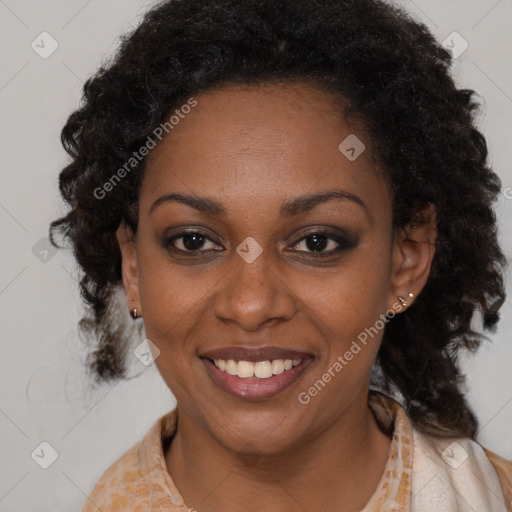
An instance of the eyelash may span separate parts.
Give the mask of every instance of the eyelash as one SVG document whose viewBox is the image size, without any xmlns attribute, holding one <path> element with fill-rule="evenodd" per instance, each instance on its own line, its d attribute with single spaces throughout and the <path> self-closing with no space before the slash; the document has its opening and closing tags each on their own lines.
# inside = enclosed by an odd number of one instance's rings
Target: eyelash
<svg viewBox="0 0 512 512">
<path fill-rule="evenodd" d="M 316 258 L 328 257 L 352 249 L 357 245 L 357 241 L 353 241 L 325 229 L 318 229 L 304 235 L 290 247 L 297 247 L 298 245 L 314 235 L 325 237 L 329 241 L 335 241 L 339 246 L 328 251 L 298 251 L 296 252 L 313 255 Z M 199 230 L 187 230 L 171 236 L 164 241 L 164 245 L 167 249 L 181 253 L 184 253 L 193 257 L 201 257 L 203 253 L 222 252 L 218 249 L 203 249 L 193 250 L 179 249 L 173 245 L 174 241 L 181 239 L 187 235 L 199 235 L 209 242 L 216 243 L 203 232 Z"/>
</svg>

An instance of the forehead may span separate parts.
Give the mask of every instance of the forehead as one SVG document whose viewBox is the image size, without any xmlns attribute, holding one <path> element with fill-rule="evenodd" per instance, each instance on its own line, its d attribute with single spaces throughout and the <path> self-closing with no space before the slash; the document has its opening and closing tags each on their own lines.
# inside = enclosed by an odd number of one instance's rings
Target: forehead
<svg viewBox="0 0 512 512">
<path fill-rule="evenodd" d="M 376 168 L 375 159 L 363 125 L 359 122 L 348 123 L 344 118 L 342 102 L 326 92 L 306 84 L 229 85 L 195 95 L 196 106 L 185 112 L 172 112 L 178 122 L 149 154 L 140 199 L 141 206 L 165 193 L 183 193 L 230 199 L 233 206 L 239 201 L 251 201 L 259 205 L 295 196 L 341 186 L 356 194 L 363 194 L 373 201 L 387 201 L 389 194 L 383 174 Z"/>
</svg>

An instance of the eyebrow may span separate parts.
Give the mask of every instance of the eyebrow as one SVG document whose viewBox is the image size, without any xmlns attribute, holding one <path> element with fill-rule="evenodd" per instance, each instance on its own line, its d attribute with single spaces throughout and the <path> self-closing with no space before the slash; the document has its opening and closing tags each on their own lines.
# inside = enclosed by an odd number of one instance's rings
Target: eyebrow
<svg viewBox="0 0 512 512">
<path fill-rule="evenodd" d="M 175 201 L 189 206 L 201 212 L 212 215 L 219 216 L 226 216 L 226 209 L 217 201 L 209 198 L 190 195 L 186 195 L 173 193 L 162 196 L 153 203 L 149 210 L 149 215 L 161 204 L 171 201 Z"/>
<path fill-rule="evenodd" d="M 361 206 L 367 214 L 369 213 L 366 205 L 362 199 L 356 195 L 347 191 L 339 189 L 335 189 L 315 194 L 300 196 L 284 203 L 281 207 L 280 212 L 280 219 L 309 212 L 311 210 L 318 205 L 330 200 L 337 199 L 348 200 Z"/>
<path fill-rule="evenodd" d="M 367 207 L 363 200 L 356 195 L 347 191 L 339 189 L 334 189 L 323 192 L 314 194 L 300 196 L 285 202 L 280 209 L 280 219 L 301 214 L 308 212 L 318 205 L 330 200 L 337 199 L 341 199 L 348 200 L 361 206 L 367 215 L 369 214 Z M 151 205 L 149 212 L 150 214 L 160 205 L 170 201 L 178 202 L 189 206 L 203 213 L 216 216 L 226 216 L 227 212 L 224 206 L 219 202 L 211 198 L 173 193 L 162 196 Z"/>
</svg>

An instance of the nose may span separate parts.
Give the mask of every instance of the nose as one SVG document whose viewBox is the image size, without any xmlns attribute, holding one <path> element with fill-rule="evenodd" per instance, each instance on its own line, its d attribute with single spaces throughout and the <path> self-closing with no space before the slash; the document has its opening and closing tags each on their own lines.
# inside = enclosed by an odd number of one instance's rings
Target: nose
<svg viewBox="0 0 512 512">
<path fill-rule="evenodd" d="M 215 297 L 214 310 L 216 317 L 226 322 L 234 322 L 247 331 L 256 331 L 273 323 L 289 320 L 293 317 L 296 311 L 296 305 L 291 288 L 284 280 L 269 257 L 264 252 L 254 261 L 248 263 L 237 254 L 233 255 L 234 262 L 231 271 L 222 281 L 222 285 Z"/>
</svg>

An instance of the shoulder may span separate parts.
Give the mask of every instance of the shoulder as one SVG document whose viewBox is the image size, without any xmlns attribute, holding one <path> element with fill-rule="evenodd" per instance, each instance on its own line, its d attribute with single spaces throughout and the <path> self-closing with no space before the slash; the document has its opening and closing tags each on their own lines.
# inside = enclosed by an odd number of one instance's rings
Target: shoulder
<svg viewBox="0 0 512 512">
<path fill-rule="evenodd" d="M 445 438 L 426 435 L 413 428 L 414 469 L 413 474 L 413 500 L 417 502 L 416 510 L 428 510 L 427 503 L 449 504 L 462 511 L 483 510 L 494 512 L 508 512 L 512 510 L 511 491 L 512 463 L 486 450 L 477 442 L 468 438 Z"/>
<path fill-rule="evenodd" d="M 512 510 L 512 461 L 505 459 L 493 452 L 485 448 L 484 449 L 486 455 L 493 466 L 498 476 L 505 498 L 505 502 L 507 503 L 509 510 Z"/>
<path fill-rule="evenodd" d="M 164 438 L 168 440 L 174 434 L 177 413 L 176 409 L 159 418 L 142 440 L 136 443 L 106 470 L 94 487 L 81 512 L 96 512 L 100 510 L 104 512 L 141 512 L 161 510 L 172 512 L 179 509 L 181 502 L 179 495 L 166 468 L 162 442 Z"/>
<path fill-rule="evenodd" d="M 128 498 L 132 492 L 142 498 L 147 495 L 149 490 L 140 459 L 140 448 L 143 441 L 139 441 L 110 466 L 101 477 L 90 494 L 83 508 L 82 512 L 97 512 L 98 509 L 112 512 L 125 509 L 131 505 Z M 134 512 L 138 510 L 137 508 L 131 508 Z"/>
<path fill-rule="evenodd" d="M 383 429 L 393 428 L 401 438 L 399 445 L 402 461 L 412 460 L 412 473 L 410 477 L 412 506 L 411 510 L 422 512 L 434 510 L 456 510 L 463 512 L 485 511 L 490 512 L 512 512 L 512 462 L 505 459 L 486 449 L 477 442 L 469 438 L 460 438 L 444 437 L 424 434 L 413 426 L 403 406 L 395 399 L 375 391 L 370 396 L 369 403 Z"/>
</svg>

